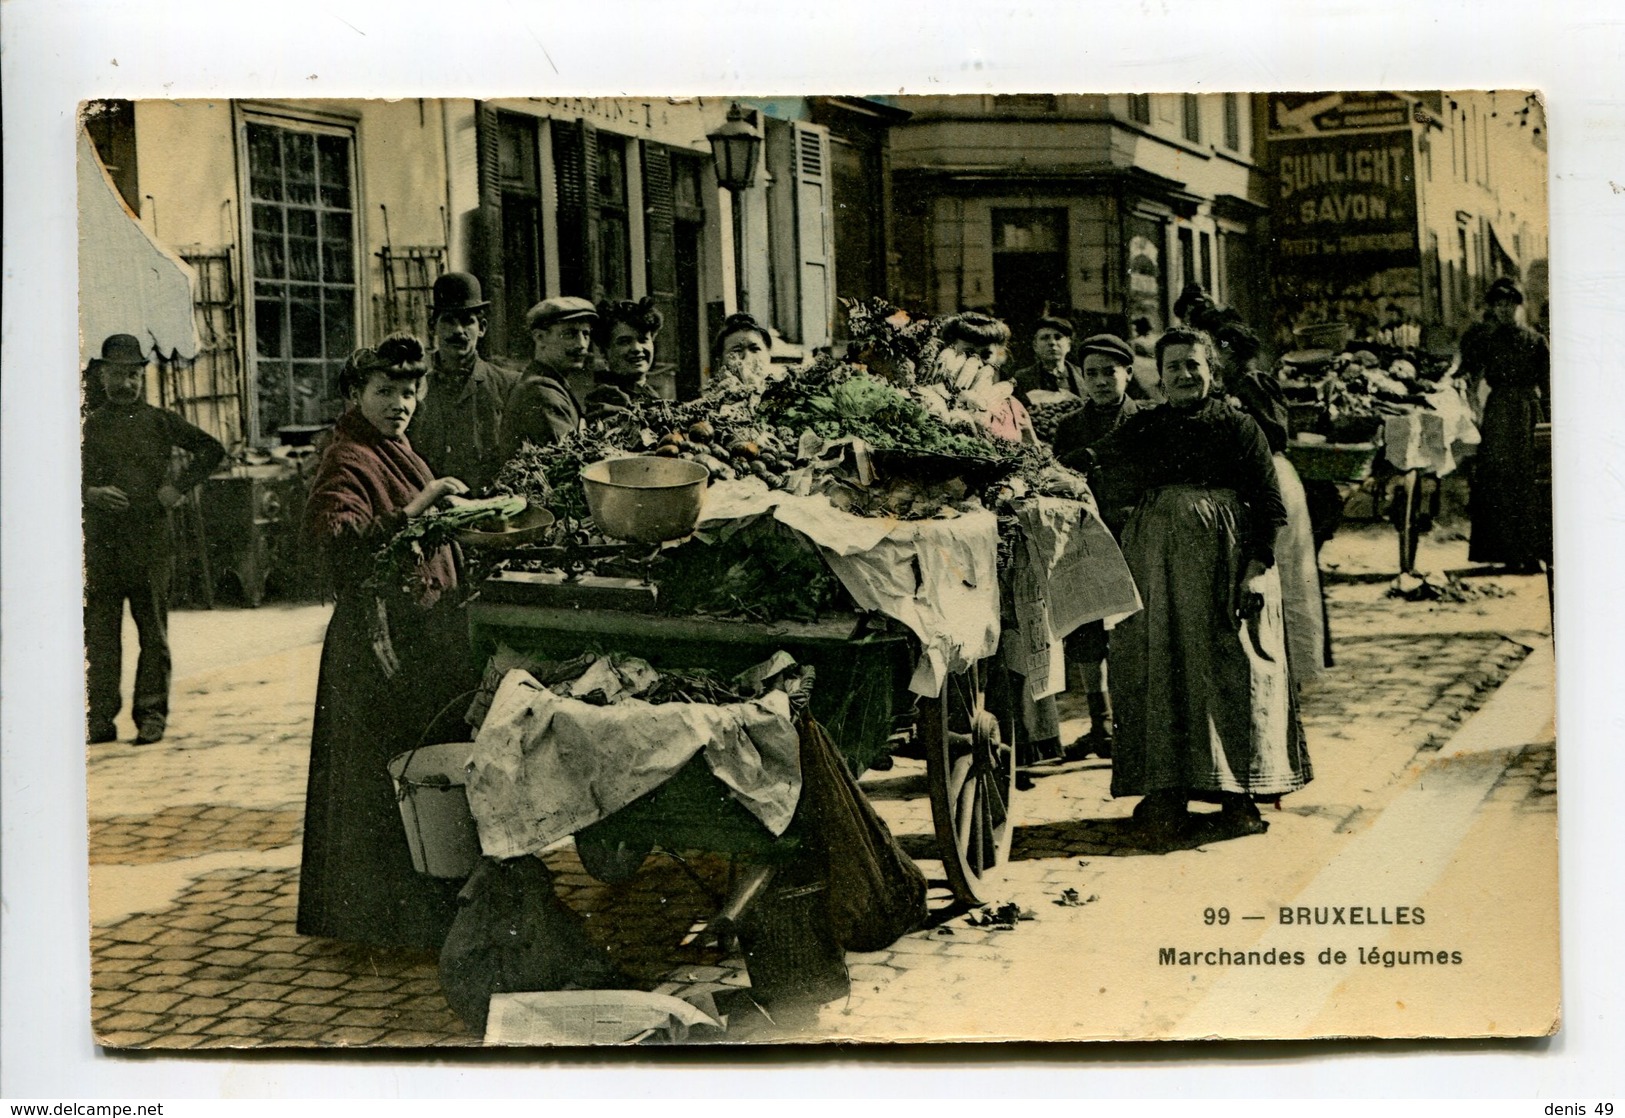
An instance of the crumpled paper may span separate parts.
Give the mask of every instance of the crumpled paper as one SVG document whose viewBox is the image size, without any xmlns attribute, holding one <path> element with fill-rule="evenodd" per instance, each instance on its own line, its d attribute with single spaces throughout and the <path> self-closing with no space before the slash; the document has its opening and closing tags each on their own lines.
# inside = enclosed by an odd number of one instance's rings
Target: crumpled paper
<svg viewBox="0 0 1625 1118">
<path fill-rule="evenodd" d="M 746 703 L 648 703 L 637 698 L 602 707 L 552 693 L 527 672 L 514 669 L 503 680 L 474 742 L 466 791 L 485 855 L 503 859 L 538 853 L 556 841 L 602 819 L 663 784 L 699 752 L 737 800 L 775 836 L 787 829 L 800 796 L 799 740 L 787 694 L 778 690 Z"/>
<path fill-rule="evenodd" d="M 823 496 L 802 496 L 768 489 L 758 478 L 713 485 L 700 527 L 715 526 L 725 520 L 769 513 L 819 546 L 831 568 L 860 608 L 877 611 L 906 625 L 920 640 L 924 649 L 909 687 L 920 695 L 936 696 L 948 675 L 960 671 L 997 650 L 999 634 L 998 542 L 997 517 L 979 508 L 947 521 L 904 521 L 894 518 L 857 516 L 836 508 Z"/>
<path fill-rule="evenodd" d="M 516 1046 L 630 1044 L 657 1036 L 677 1044 L 686 1038 L 689 1029 L 700 1025 L 720 1031 L 725 1028 L 709 995 L 698 995 L 704 1006 L 668 995 L 634 990 L 562 991 L 501 993 L 491 996 L 484 1044 Z"/>
<path fill-rule="evenodd" d="M 1389 463 L 1397 470 L 1421 469 L 1441 477 L 1452 474 L 1463 460 L 1475 453 L 1481 437 L 1467 402 L 1456 392 L 1447 388 L 1427 395 L 1428 408 L 1412 408 L 1401 414 L 1388 417 L 1384 425 L 1384 454 Z"/>
<path fill-rule="evenodd" d="M 1016 550 L 1010 576 L 1016 624 L 1004 632 L 1000 651 L 1009 670 L 1024 677 L 1034 700 L 1055 694 L 1066 688 L 1063 638 L 1082 624 L 1102 620 L 1113 623 L 1139 610 L 1142 604 L 1131 573 L 1115 540 L 1090 506 L 1062 498 L 1038 497 L 1018 502 L 1016 512 L 1021 529 L 1021 546 Z"/>
</svg>

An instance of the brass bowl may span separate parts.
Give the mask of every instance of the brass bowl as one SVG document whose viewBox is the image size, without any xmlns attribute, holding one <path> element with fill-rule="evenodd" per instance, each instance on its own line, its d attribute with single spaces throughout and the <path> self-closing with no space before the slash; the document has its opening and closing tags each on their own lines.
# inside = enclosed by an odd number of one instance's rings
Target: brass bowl
<svg viewBox="0 0 1625 1118">
<path fill-rule="evenodd" d="M 581 474 L 587 503 L 595 524 L 604 535 L 616 539 L 653 544 L 688 536 L 698 522 L 709 475 L 703 466 L 687 460 L 648 456 L 601 460 L 586 467 Z"/>
<path fill-rule="evenodd" d="M 555 516 L 547 509 L 532 505 L 527 507 L 507 522 L 507 530 L 494 532 L 469 528 L 459 530 L 454 534 L 457 541 L 465 546 L 498 549 L 511 548 L 529 544 L 542 537 L 555 522 Z"/>
</svg>

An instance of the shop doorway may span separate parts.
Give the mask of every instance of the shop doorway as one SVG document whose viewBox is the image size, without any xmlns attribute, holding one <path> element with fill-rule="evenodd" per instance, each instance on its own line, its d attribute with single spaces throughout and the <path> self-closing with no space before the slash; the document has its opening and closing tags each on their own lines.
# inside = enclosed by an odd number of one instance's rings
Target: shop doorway
<svg viewBox="0 0 1625 1118">
<path fill-rule="evenodd" d="M 1030 342 L 1034 322 L 1047 310 L 1065 315 L 1071 306 L 1068 267 L 1066 209 L 995 209 L 992 214 L 994 312 L 1012 328 L 1012 362 L 1022 365 L 1031 361 Z"/>
</svg>

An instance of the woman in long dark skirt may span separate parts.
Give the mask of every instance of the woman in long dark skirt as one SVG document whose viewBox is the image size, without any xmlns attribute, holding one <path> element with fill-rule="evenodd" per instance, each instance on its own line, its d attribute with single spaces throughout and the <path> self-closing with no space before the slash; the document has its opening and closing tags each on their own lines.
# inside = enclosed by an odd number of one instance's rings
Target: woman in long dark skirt
<svg viewBox="0 0 1625 1118">
<path fill-rule="evenodd" d="M 1550 559 L 1550 525 L 1545 518 L 1550 496 L 1541 493 L 1541 469 L 1536 459 L 1535 426 L 1549 418 L 1550 359 L 1546 343 L 1538 334 L 1517 322 L 1517 310 L 1525 297 L 1513 281 L 1501 277 L 1486 292 L 1487 319 L 1472 326 L 1462 338 L 1459 372 L 1475 392 L 1480 381 L 1490 386 L 1480 426 L 1481 441 L 1475 461 L 1470 498 L 1471 536 L 1468 556 L 1472 561 L 1503 564 L 1517 573 L 1538 571 L 1540 559 Z"/>
<path fill-rule="evenodd" d="M 438 948 L 455 914 L 456 885 L 415 873 L 387 764 L 393 757 L 412 748 L 443 706 L 472 684 L 465 627 L 455 603 L 456 573 L 450 549 L 442 548 L 422 559 L 408 588 L 369 585 L 377 548 L 444 497 L 467 492 L 457 478 L 436 479 L 405 437 L 427 371 L 421 345 L 410 336 L 396 336 L 351 355 L 339 383 L 350 404 L 323 456 L 307 505 L 306 528 L 321 549 L 338 597 L 325 639 L 317 689 L 300 879 L 297 931 L 374 945 Z"/>
<path fill-rule="evenodd" d="M 1211 393 L 1213 341 L 1203 332 L 1179 329 L 1166 332 L 1155 347 L 1166 404 L 1130 417 L 1094 448 L 1091 457 L 1139 495 L 1124 532 L 1122 547 L 1145 607 L 1112 631 L 1116 737 L 1111 788 L 1114 796 L 1143 796 L 1134 816 L 1156 842 L 1196 833 L 1198 820 L 1187 812 L 1192 799 L 1219 802 L 1219 819 L 1204 818 L 1203 838 L 1252 834 L 1266 830 L 1255 803 L 1301 788 L 1312 776 L 1289 681 L 1274 540 L 1287 518 L 1270 449 L 1256 422 Z"/>
</svg>

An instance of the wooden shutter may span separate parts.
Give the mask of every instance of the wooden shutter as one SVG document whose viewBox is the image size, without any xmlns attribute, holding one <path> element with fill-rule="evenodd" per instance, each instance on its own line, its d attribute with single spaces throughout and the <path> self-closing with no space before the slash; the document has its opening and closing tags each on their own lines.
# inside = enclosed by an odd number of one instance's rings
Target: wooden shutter
<svg viewBox="0 0 1625 1118">
<path fill-rule="evenodd" d="M 558 233 L 561 291 L 553 294 L 581 296 L 597 301 L 604 297 L 598 233 L 598 157 L 596 128 L 585 121 L 554 121 L 552 128 L 555 176 L 558 202 Z"/>
<path fill-rule="evenodd" d="M 476 102 L 476 131 L 478 198 L 471 257 L 471 269 L 480 280 L 484 296 L 491 304 L 488 314 L 488 332 L 493 339 L 507 339 L 509 324 L 505 321 L 506 314 L 500 162 L 500 131 L 497 111 L 488 103 Z"/>
<path fill-rule="evenodd" d="M 834 264 L 831 240 L 829 132 L 822 126 L 792 122 L 792 164 L 796 217 L 796 252 L 800 343 L 809 348 L 826 345 L 831 341 L 834 281 Z"/>
<path fill-rule="evenodd" d="M 643 142 L 643 187 L 648 291 L 667 323 L 675 327 L 678 309 L 678 295 L 673 174 L 669 149 L 660 143 Z M 656 361 L 678 364 L 676 328 L 663 330 L 657 342 Z"/>
</svg>

